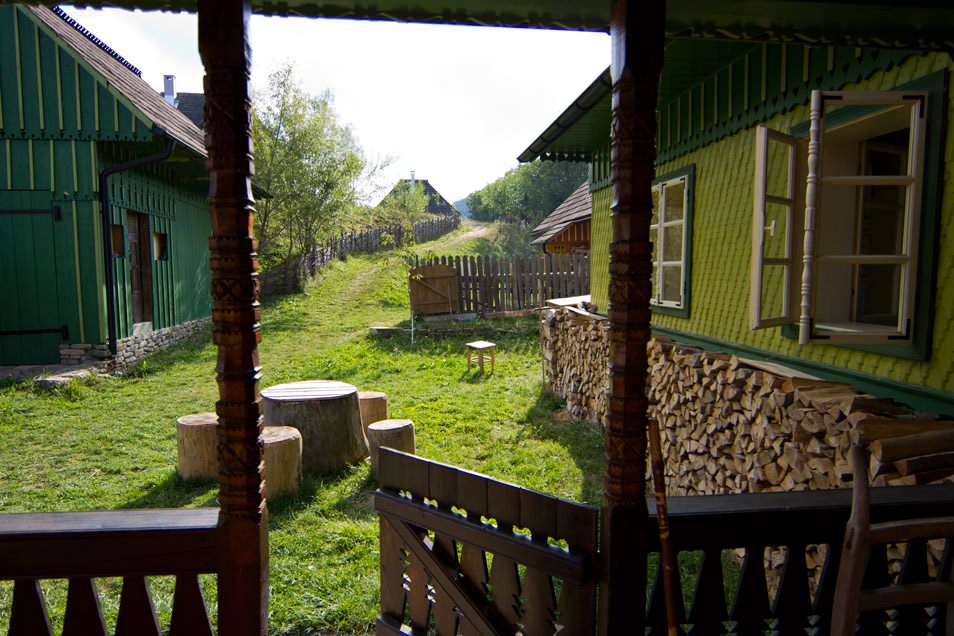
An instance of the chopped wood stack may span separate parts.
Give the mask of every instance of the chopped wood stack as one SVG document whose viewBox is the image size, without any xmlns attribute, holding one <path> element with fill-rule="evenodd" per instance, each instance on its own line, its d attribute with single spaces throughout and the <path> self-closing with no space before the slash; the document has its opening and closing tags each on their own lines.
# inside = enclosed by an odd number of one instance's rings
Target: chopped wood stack
<svg viewBox="0 0 954 636">
<path fill-rule="evenodd" d="M 606 408 L 606 393 L 608 382 L 608 321 L 603 317 L 574 308 L 547 309 L 542 314 L 541 335 L 544 381 L 551 391 L 566 402 L 566 410 L 574 418 L 594 423 L 602 423 Z"/>
</svg>

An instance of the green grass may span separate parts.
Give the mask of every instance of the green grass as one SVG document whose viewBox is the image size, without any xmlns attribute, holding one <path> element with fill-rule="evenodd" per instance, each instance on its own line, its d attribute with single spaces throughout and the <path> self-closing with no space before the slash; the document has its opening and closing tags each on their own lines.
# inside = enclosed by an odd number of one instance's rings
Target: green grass
<svg viewBox="0 0 954 636">
<path fill-rule="evenodd" d="M 263 311 L 262 387 L 296 380 L 335 379 L 388 394 L 391 416 L 415 421 L 418 454 L 569 499 L 597 504 L 603 467 L 602 435 L 585 424 L 558 417 L 559 404 L 543 391 L 536 319 L 484 320 L 450 324 L 418 323 L 418 327 L 478 330 L 474 333 L 417 334 L 413 346 L 408 335 L 389 339 L 368 338 L 369 326 L 409 326 L 406 273 L 398 254 L 345 259 L 324 269 L 304 294 L 269 301 Z M 125 377 L 103 377 L 51 391 L 25 381 L 0 386 L 0 511 L 35 511 L 215 506 L 217 485 L 206 481 L 183 482 L 176 474 L 175 417 L 214 409 L 217 393 L 214 377 L 215 352 L 208 333 L 151 358 Z M 363 634 L 371 631 L 378 605 L 377 520 L 371 504 L 372 481 L 367 461 L 328 478 L 306 478 L 299 494 L 270 501 L 270 634 Z M 463 344 L 476 338 L 498 343 L 495 374 L 468 373 Z M 492 241 L 493 235 L 468 236 L 474 227 L 466 225 L 450 238 L 452 254 L 474 253 L 476 240 Z M 159 609 L 167 625 L 171 599 L 170 580 L 153 581 Z M 103 581 L 104 603 L 109 622 L 114 622 L 119 583 Z M 62 583 L 44 583 L 57 616 L 66 597 Z M 1 584 L 0 607 L 8 608 L 10 584 Z M 203 580 L 214 613 L 214 578 Z M 438 243 L 418 250 L 441 252 Z"/>
</svg>

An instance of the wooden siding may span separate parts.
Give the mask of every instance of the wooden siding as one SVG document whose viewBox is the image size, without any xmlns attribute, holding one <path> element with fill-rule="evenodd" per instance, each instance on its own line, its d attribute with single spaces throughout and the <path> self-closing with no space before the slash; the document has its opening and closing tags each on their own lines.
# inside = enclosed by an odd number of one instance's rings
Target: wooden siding
<svg viewBox="0 0 954 636">
<path fill-rule="evenodd" d="M 580 222 L 574 223 L 564 229 L 554 237 L 547 241 L 544 248 L 544 252 L 548 254 L 564 254 L 581 252 L 585 252 L 589 250 L 590 237 L 590 220 L 585 220 Z"/>
<path fill-rule="evenodd" d="M 132 171 L 115 174 L 109 178 L 111 223 L 123 225 L 126 230 L 128 210 L 148 215 L 150 236 L 143 248 L 149 251 L 152 288 L 152 327 L 158 329 L 210 315 L 211 307 L 208 243 L 211 227 L 203 190 L 189 190 L 173 187 L 179 176 L 167 165 L 148 166 Z M 132 297 L 127 248 L 123 257 L 113 257 L 112 262 L 116 291 L 117 334 L 121 337 L 133 334 Z M 152 252 L 152 233 L 165 233 L 167 242 L 167 258 L 159 260 Z M 104 157 L 115 161 L 128 160 L 131 156 L 127 147 L 111 146 L 104 150 Z"/>
<path fill-rule="evenodd" d="M 126 100 L 111 86 L 92 74 L 87 66 L 53 38 L 46 28 L 33 20 L 26 10 L 15 5 L 0 6 L 0 58 L 4 65 L 4 72 L 0 74 L 0 139 L 51 139 L 147 141 L 152 138 L 151 124 L 133 111 Z"/>
<path fill-rule="evenodd" d="M 799 345 L 776 328 L 753 331 L 749 329 L 747 316 L 750 275 L 754 136 L 751 130 L 745 130 L 659 166 L 658 172 L 663 173 L 691 164 L 697 167 L 692 279 L 693 309 L 688 319 L 654 314 L 653 325 L 675 332 L 701 336 L 772 354 L 777 354 L 946 393 L 954 400 L 954 321 L 954 273 L 947 264 L 954 262 L 954 215 L 950 214 L 954 201 L 954 181 L 948 179 L 943 183 L 935 307 L 935 316 L 930 359 L 922 361 L 906 359 L 857 349 L 823 344 Z M 846 89 L 886 90 L 937 71 L 951 72 L 954 66 L 947 55 L 927 55 L 912 58 L 892 69 L 875 73 L 868 81 L 847 85 Z M 768 121 L 770 127 L 785 131 L 808 118 L 807 99 L 805 104 Z M 954 111 L 954 101 L 949 94 L 945 109 L 948 119 L 944 157 L 954 156 L 954 126 L 949 125 Z M 600 208 L 594 204 L 594 226 Z M 594 300 L 600 297 L 594 280 Z"/>
<path fill-rule="evenodd" d="M 604 314 L 608 311 L 609 267 L 609 246 L 612 239 L 612 220 L 611 216 L 612 194 L 612 186 L 607 186 L 593 192 L 593 201 L 591 223 L 591 244 L 590 248 L 591 270 L 591 299 L 596 311 Z"/>
<path fill-rule="evenodd" d="M 876 72 L 891 69 L 909 56 L 910 52 L 856 47 L 806 47 L 794 44 L 761 43 L 751 45 L 748 51 L 730 60 L 722 68 L 660 105 L 658 136 L 658 161 L 662 163 L 729 135 L 748 128 L 759 122 L 808 102 L 810 88 L 832 90 L 849 83 L 858 83 Z M 608 154 L 604 153 L 596 157 L 608 163 Z"/>
</svg>

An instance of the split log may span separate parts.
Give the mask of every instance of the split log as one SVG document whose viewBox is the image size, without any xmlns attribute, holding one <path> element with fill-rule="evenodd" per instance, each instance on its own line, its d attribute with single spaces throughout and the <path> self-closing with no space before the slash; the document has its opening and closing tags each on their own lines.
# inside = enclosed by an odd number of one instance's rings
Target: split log
<svg viewBox="0 0 954 636">
<path fill-rule="evenodd" d="M 379 449 L 385 447 L 409 453 L 415 453 L 415 447 L 414 426 L 412 420 L 402 419 L 388 419 L 370 424 L 368 428 L 368 440 L 370 448 L 371 461 L 373 472 L 377 476 Z"/>
<path fill-rule="evenodd" d="M 382 392 L 363 391 L 358 393 L 361 424 L 366 437 L 368 426 L 375 422 L 388 419 L 388 404 L 387 395 Z"/>
<path fill-rule="evenodd" d="M 954 429 L 950 430 L 938 430 L 878 440 L 872 442 L 869 448 L 872 456 L 879 462 L 884 463 L 924 455 L 954 451 Z"/>
<path fill-rule="evenodd" d="M 851 442 L 866 446 L 877 440 L 935 431 L 954 431 L 954 422 L 950 421 L 930 420 L 902 420 L 889 418 L 868 416 L 858 421 L 852 432 Z"/>
<path fill-rule="evenodd" d="M 213 412 L 183 416 L 177 419 L 176 424 L 178 472 L 182 479 L 213 479 L 218 477 L 219 471 L 217 444 L 217 415 Z"/>
<path fill-rule="evenodd" d="M 361 460 L 368 456 L 368 448 L 361 427 L 357 391 L 353 385 L 332 381 L 306 381 L 270 387 L 261 391 L 265 423 L 269 426 L 291 426 L 298 429 L 302 436 L 302 461 L 303 471 L 308 474 L 329 474 Z"/>
<path fill-rule="evenodd" d="M 294 493 L 298 491 L 302 475 L 302 436 L 298 430 L 289 426 L 267 426 L 263 428 L 262 436 L 264 447 L 264 474 L 267 497 L 271 498 L 286 493 Z"/>
</svg>

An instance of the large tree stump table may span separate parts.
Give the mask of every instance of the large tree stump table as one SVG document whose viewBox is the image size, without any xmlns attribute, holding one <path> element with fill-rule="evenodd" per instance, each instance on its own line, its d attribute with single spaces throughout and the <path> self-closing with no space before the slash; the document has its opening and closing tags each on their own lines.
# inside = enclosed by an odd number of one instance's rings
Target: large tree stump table
<svg viewBox="0 0 954 636">
<path fill-rule="evenodd" d="M 357 389 L 352 385 L 335 381 L 303 381 L 270 387 L 261 391 L 264 418 L 266 426 L 289 426 L 299 429 L 302 437 L 302 469 L 305 474 L 328 474 L 360 461 L 369 455 L 360 420 Z"/>
</svg>

